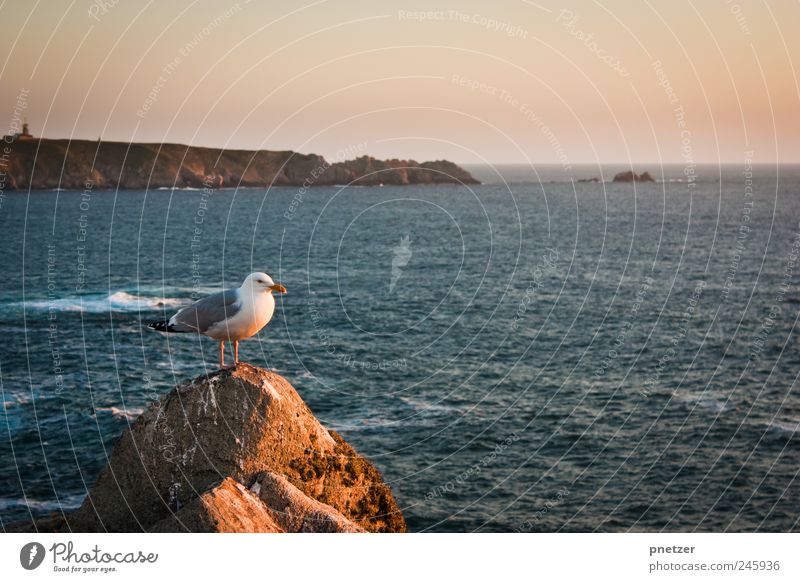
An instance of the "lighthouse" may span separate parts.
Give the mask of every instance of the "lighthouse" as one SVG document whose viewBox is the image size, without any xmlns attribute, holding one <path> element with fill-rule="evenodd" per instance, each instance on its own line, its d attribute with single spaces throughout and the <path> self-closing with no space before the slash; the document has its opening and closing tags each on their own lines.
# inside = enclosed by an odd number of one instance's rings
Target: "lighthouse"
<svg viewBox="0 0 800 582">
<path fill-rule="evenodd" d="M 23 124 L 21 133 L 16 133 L 16 139 L 23 140 L 29 139 L 33 139 L 33 137 L 30 133 L 28 124 L 26 119 Z"/>
<path fill-rule="evenodd" d="M 29 126 L 26 119 L 23 119 L 22 132 L 11 133 L 6 136 L 7 143 L 18 140 L 30 140 L 34 139 L 29 130 Z"/>
</svg>

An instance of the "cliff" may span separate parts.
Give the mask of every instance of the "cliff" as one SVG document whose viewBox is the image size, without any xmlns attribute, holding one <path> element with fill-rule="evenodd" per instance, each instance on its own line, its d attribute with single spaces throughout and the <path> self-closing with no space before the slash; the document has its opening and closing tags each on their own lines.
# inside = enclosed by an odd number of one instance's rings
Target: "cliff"
<svg viewBox="0 0 800 582">
<path fill-rule="evenodd" d="M 119 437 L 108 463 L 79 509 L 65 519 L 56 517 L 9 529 L 18 531 L 99 532 L 405 532 L 403 515 L 377 469 L 335 433 L 323 427 L 287 380 L 280 376 L 243 363 L 231 371 L 222 371 L 182 384 L 153 404 Z"/>
<path fill-rule="evenodd" d="M 313 186 L 355 183 L 361 185 L 396 185 L 457 183 L 472 184 L 478 183 L 467 171 L 449 161 L 419 162 L 412 160 L 378 160 L 367 156 L 332 164 L 316 154 L 303 155 L 290 151 L 267 151 L 228 150 L 172 144 L 161 144 L 39 139 L 7 140 L 0 142 L 0 173 L 5 173 L 5 190 L 54 189 L 84 190 L 88 186 L 94 189 L 141 189 L 194 187 L 198 188 L 290 186 Z"/>
</svg>

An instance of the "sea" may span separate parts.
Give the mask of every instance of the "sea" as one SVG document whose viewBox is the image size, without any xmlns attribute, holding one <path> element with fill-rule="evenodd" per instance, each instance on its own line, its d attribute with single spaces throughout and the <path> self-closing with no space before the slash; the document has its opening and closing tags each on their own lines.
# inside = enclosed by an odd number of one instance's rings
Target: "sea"
<svg viewBox="0 0 800 582">
<path fill-rule="evenodd" d="M 800 518 L 800 353 L 796 326 L 800 309 L 800 167 L 743 163 L 720 166 L 467 166 L 482 185 L 286 187 L 211 190 L 75 191 L 0 192 L 2 271 L 0 290 L 0 525 L 76 509 L 105 464 L 116 439 L 153 399 L 183 382 L 218 369 L 216 343 L 202 336 L 163 336 L 145 327 L 203 295 L 239 285 L 249 272 L 265 271 L 287 288 L 268 327 L 241 345 L 240 359 L 285 375 L 325 425 L 338 432 L 381 470 L 413 532 L 797 531 Z M 650 171 L 654 183 L 612 183 L 613 174 L 621 170 Z"/>
</svg>

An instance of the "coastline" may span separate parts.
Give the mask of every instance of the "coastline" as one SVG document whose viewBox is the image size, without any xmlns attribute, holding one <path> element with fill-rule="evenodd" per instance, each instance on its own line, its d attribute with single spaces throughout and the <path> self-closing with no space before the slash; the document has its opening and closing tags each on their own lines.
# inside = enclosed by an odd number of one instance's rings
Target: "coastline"
<svg viewBox="0 0 800 582">
<path fill-rule="evenodd" d="M 349 160 L 329 161 L 317 154 L 302 154 L 292 151 L 250 150 L 231 150 L 174 144 L 112 142 L 42 138 L 10 139 L 6 136 L 3 144 L 4 154 L 0 168 L 4 191 L 35 190 L 142 190 L 191 188 L 210 189 L 285 186 L 301 187 L 347 185 L 375 186 L 388 185 L 461 184 L 480 184 L 470 173 L 455 163 L 444 160 L 418 162 L 414 160 L 381 160 L 365 155 Z"/>
</svg>

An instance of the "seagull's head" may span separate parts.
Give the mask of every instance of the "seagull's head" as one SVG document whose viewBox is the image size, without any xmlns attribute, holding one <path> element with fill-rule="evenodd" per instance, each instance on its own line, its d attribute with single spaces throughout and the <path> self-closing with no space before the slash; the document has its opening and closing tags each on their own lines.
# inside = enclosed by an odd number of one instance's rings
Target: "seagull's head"
<svg viewBox="0 0 800 582">
<path fill-rule="evenodd" d="M 262 272 L 256 272 L 249 275 L 245 280 L 242 286 L 244 288 L 248 288 L 256 292 L 269 292 L 286 293 L 287 291 L 283 285 L 275 283 L 270 276 Z"/>
</svg>

